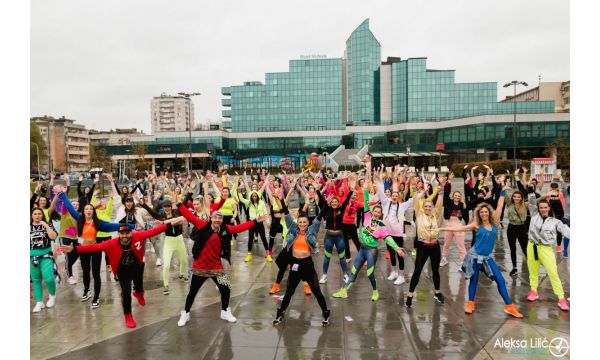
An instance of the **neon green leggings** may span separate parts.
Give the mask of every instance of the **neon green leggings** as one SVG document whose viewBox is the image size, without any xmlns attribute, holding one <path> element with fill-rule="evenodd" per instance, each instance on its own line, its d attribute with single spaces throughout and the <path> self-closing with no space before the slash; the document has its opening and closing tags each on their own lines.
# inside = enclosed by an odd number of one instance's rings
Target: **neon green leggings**
<svg viewBox="0 0 600 360">
<path fill-rule="evenodd" d="M 170 236 L 165 236 L 163 250 L 164 261 L 163 266 L 163 278 L 164 286 L 168 286 L 169 282 L 169 275 L 171 259 L 174 252 L 177 254 L 179 262 L 179 269 L 180 275 L 187 276 L 188 268 L 188 262 L 187 251 L 183 239 L 182 235 L 174 237 Z"/>
<path fill-rule="evenodd" d="M 46 286 L 50 295 L 55 295 L 56 291 L 56 286 L 54 276 L 53 259 L 43 258 L 45 259 L 40 259 L 39 263 L 37 267 L 33 265 L 30 260 L 30 276 L 32 281 L 34 296 L 37 303 L 43 301 L 43 297 L 42 278 L 46 285 Z"/>
</svg>

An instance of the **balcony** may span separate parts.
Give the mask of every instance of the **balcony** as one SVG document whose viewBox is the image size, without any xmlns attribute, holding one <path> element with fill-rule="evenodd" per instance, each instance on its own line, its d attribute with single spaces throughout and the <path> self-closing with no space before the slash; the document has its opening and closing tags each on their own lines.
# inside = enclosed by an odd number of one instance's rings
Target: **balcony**
<svg viewBox="0 0 600 360">
<path fill-rule="evenodd" d="M 231 91 L 230 87 L 222 87 L 221 90 L 221 94 L 224 95 L 231 95 Z"/>
<path fill-rule="evenodd" d="M 231 107 L 231 98 L 224 98 L 226 99 L 222 99 L 222 106 Z"/>
<path fill-rule="evenodd" d="M 87 156 L 89 155 L 89 151 L 83 150 L 68 150 L 68 154 L 69 156 L 74 155 L 82 155 Z"/>
<path fill-rule="evenodd" d="M 222 116 L 227 118 L 231 118 L 231 110 L 222 110 Z"/>
</svg>

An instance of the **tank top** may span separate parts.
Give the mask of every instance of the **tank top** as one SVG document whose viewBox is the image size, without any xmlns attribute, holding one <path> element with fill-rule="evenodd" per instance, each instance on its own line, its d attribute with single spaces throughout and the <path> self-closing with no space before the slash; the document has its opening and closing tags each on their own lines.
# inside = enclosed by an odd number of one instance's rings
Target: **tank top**
<svg viewBox="0 0 600 360">
<path fill-rule="evenodd" d="M 306 240 L 305 235 L 304 233 L 299 233 L 298 237 L 296 239 L 293 244 L 292 249 L 295 251 L 304 251 L 310 253 L 310 248 Z"/>
<path fill-rule="evenodd" d="M 497 237 L 497 231 L 496 226 L 492 224 L 492 229 L 490 230 L 485 229 L 483 225 L 480 225 L 475 235 L 476 237 L 475 250 L 478 255 L 485 256 L 489 256 L 493 251 Z"/>
</svg>

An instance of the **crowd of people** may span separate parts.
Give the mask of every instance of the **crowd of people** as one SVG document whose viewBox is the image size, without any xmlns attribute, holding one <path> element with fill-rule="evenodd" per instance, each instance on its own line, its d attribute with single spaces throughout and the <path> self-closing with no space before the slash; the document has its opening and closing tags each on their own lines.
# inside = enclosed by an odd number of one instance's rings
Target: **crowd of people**
<svg viewBox="0 0 600 360">
<path fill-rule="evenodd" d="M 132 294 L 140 306 L 145 306 L 143 279 L 146 257 L 154 256 L 154 265 L 162 268 L 163 295 L 168 295 L 172 256 L 177 255 L 179 267 L 178 280 L 188 283 L 188 292 L 177 324 L 184 327 L 190 320 L 190 311 L 199 290 L 207 279 L 212 279 L 221 294 L 221 320 L 235 322 L 229 303 L 231 291 L 231 260 L 232 248 L 239 234 L 248 232 L 246 262 L 251 262 L 259 237 L 264 251 L 264 262 L 275 264 L 279 268 L 269 294 L 280 293 L 285 272 L 289 272 L 285 293 L 275 313 L 274 325 L 281 323 L 297 286 L 303 281 L 305 295 L 314 295 L 322 311 L 324 327 L 329 324 L 331 312 L 320 285 L 326 283 L 332 265 L 343 273 L 339 289 L 330 296 L 345 300 L 363 268 L 372 288 L 372 302 L 380 299 L 375 270 L 379 256 L 384 254 L 390 270 L 387 280 L 398 286 L 409 281 L 404 304 L 410 309 L 424 267 L 429 259 L 433 283 L 433 299 L 441 305 L 445 300 L 440 284 L 440 273 L 449 262 L 449 253 L 454 239 L 468 286 L 465 313 L 470 314 L 475 311 L 475 297 L 480 271 L 494 281 L 505 304 L 504 312 L 516 318 L 523 318 L 517 307 L 518 302 L 538 300 L 539 266 L 544 265 L 561 311 L 570 309 L 557 268 L 557 256 L 568 257 L 570 215 L 569 186 L 561 177 L 544 193 L 544 177 L 539 181 L 525 169 L 497 175 L 488 165 L 463 168 L 461 189 L 452 189 L 453 173 L 411 171 L 407 166 L 373 167 L 368 160 L 362 170 L 334 172 L 327 169 L 312 172 L 308 169 L 299 174 L 269 174 L 264 170 L 232 174 L 203 171 L 182 174 L 138 172 L 134 179 L 121 178 L 119 183 L 109 174 L 99 175 L 92 184 L 79 177 L 76 196 L 69 197 L 70 185 L 68 173 L 60 185 L 52 175 L 49 184 L 38 183 L 30 198 L 30 274 L 34 314 L 56 305 L 56 289 L 63 275 L 70 287 L 78 284 L 72 265 L 79 259 L 83 277 L 82 302 L 91 301 L 91 309 L 100 307 L 102 252 L 107 267 L 121 287 L 121 298 L 125 324 L 132 328 L 136 326 L 132 313 Z M 504 230 L 504 214 L 507 218 L 506 237 L 510 250 L 512 269 L 507 276 L 517 276 L 517 242 L 528 265 L 530 289 L 526 299 L 510 299 L 506 288 L 504 275 L 494 260 L 494 248 Z M 59 269 L 54 254 L 57 250 L 66 254 L 64 269 Z M 412 277 L 405 273 L 406 256 L 414 256 Z M 315 253 L 323 252 L 322 273 L 318 275 Z M 411 244 L 407 235 L 407 227 L 413 227 L 415 235 Z M 100 181 L 110 184 L 107 195 L 101 191 Z M 473 234 L 471 244 L 465 244 L 465 232 Z M 42 283 L 46 284 L 49 297 L 45 303 Z M 89 287 L 93 277 L 93 294 Z"/>
</svg>

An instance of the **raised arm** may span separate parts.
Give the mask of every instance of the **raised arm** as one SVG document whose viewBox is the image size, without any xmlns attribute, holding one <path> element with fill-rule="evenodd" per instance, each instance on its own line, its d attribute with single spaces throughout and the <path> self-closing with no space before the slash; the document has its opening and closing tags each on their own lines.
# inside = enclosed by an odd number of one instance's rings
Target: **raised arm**
<svg viewBox="0 0 600 360">
<path fill-rule="evenodd" d="M 157 235 L 167 230 L 167 222 L 166 222 L 157 227 L 144 231 L 137 232 L 132 232 L 132 236 L 134 239 L 138 239 L 143 240 Z M 168 220 L 172 220 L 174 219 L 170 219 Z"/>
<path fill-rule="evenodd" d="M 68 199 L 64 192 L 60 192 L 59 196 L 63 202 L 69 213 L 75 220 L 77 220 L 81 214 L 77 211 L 74 208 L 71 203 Z"/>
<path fill-rule="evenodd" d="M 498 222 L 499 224 L 502 213 L 506 194 L 506 189 L 508 189 L 508 187 L 504 187 L 500 193 L 500 196 L 498 200 L 496 208 L 494 212 L 494 219 L 497 224 Z"/>
<path fill-rule="evenodd" d="M 200 219 L 197 217 L 189 210 L 182 204 L 177 204 L 177 207 L 182 216 L 189 222 L 194 225 L 197 229 L 201 229 L 208 224 L 208 222 Z"/>
</svg>

